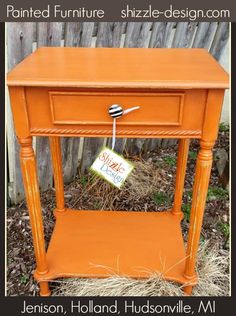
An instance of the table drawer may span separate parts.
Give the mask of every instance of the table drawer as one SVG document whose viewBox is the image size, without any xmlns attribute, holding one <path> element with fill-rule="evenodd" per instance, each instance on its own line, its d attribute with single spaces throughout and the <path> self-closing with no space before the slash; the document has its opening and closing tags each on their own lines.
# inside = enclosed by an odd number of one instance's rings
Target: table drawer
<svg viewBox="0 0 236 316">
<path fill-rule="evenodd" d="M 180 126 L 182 122 L 184 102 L 184 93 L 179 92 L 175 93 L 104 93 L 68 92 L 56 91 L 49 91 L 50 104 L 52 123 L 56 125 L 74 125 L 111 125 L 112 120 L 107 111 L 112 104 L 120 104 L 124 110 L 125 109 L 139 105 L 140 109 L 123 116 L 117 120 L 117 125 L 141 125 L 162 126 L 166 125 L 171 126 Z"/>
<path fill-rule="evenodd" d="M 135 106 L 140 106 L 140 109 L 134 111 L 117 119 L 117 137 L 177 137 L 200 137 L 203 124 L 204 115 L 207 96 L 207 90 L 184 90 L 141 91 L 91 91 L 45 88 L 30 87 L 25 90 L 27 109 L 30 131 L 32 135 L 56 135 L 71 136 L 112 137 L 112 120 L 107 111 L 112 104 L 119 104 L 125 109 Z"/>
</svg>

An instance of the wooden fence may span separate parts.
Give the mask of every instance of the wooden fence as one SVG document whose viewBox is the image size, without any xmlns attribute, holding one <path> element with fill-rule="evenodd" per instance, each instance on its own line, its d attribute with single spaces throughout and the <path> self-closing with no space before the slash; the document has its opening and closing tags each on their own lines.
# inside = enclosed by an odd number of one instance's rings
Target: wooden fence
<svg viewBox="0 0 236 316">
<path fill-rule="evenodd" d="M 8 70 L 11 69 L 35 49 L 42 46 L 107 47 L 149 47 L 153 48 L 166 47 L 198 47 L 205 48 L 218 60 L 229 36 L 229 24 L 225 22 L 218 23 L 216 22 L 183 22 L 177 23 L 167 22 L 101 22 L 97 23 L 91 22 L 73 22 L 63 23 L 59 22 L 37 23 L 7 23 L 7 58 Z M 62 153 L 63 159 L 64 179 L 67 183 L 73 180 L 78 172 L 78 167 L 83 172 L 88 168 L 99 148 L 105 142 L 110 142 L 110 139 L 78 138 L 62 138 Z M 19 147 L 14 133 L 14 129 L 8 98 L 7 113 L 8 175 L 8 195 L 11 203 L 18 203 L 24 196 L 19 160 Z M 33 140 L 38 164 L 38 173 L 40 186 L 42 191 L 46 190 L 53 185 L 53 180 L 48 139 L 43 136 Z M 131 154 L 138 154 L 143 150 L 152 150 L 157 146 L 167 147 L 175 142 L 174 140 L 159 140 L 130 139 L 126 140 L 119 140 L 116 142 L 121 153 L 124 149 Z"/>
</svg>

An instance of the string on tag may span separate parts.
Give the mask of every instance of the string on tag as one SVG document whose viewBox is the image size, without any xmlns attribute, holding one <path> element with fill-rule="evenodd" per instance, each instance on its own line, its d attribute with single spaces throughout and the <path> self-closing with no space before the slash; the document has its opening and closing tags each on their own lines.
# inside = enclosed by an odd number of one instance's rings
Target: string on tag
<svg viewBox="0 0 236 316">
<path fill-rule="evenodd" d="M 140 106 L 137 106 L 124 110 L 122 108 L 119 104 L 114 104 L 112 105 L 111 105 L 108 112 L 109 112 L 109 114 L 113 119 L 113 124 L 112 141 L 112 150 L 114 149 L 116 140 L 116 119 L 121 117 L 123 115 L 130 113 L 132 111 L 136 110 L 140 108 Z"/>
</svg>

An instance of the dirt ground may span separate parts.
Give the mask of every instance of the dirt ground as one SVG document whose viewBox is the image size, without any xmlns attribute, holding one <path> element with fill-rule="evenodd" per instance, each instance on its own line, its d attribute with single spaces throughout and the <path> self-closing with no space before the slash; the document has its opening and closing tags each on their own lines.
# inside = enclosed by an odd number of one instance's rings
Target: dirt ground
<svg viewBox="0 0 236 316">
<path fill-rule="evenodd" d="M 171 207 L 173 200 L 176 166 L 176 158 L 177 146 L 165 149 L 160 148 L 154 152 L 150 152 L 134 157 L 128 157 L 138 165 L 142 174 L 133 173 L 122 190 L 115 189 L 103 181 L 91 175 L 79 175 L 73 183 L 65 186 L 65 199 L 67 207 L 79 209 L 102 209 L 136 211 L 142 210 L 149 211 L 160 211 Z M 7 211 L 7 296 L 33 296 L 38 295 L 38 286 L 32 276 L 35 266 L 28 210 L 24 201 L 18 205 L 9 207 Z M 227 190 L 223 188 L 222 184 L 219 180 L 218 171 L 214 160 L 211 176 L 201 236 L 201 240 L 208 240 L 212 246 L 218 246 L 220 256 L 229 256 L 229 195 Z M 183 201 L 183 209 L 185 217 L 182 223 L 183 234 L 186 241 L 189 223 L 193 178 L 199 142 L 191 141 L 185 184 L 185 191 Z M 41 195 L 42 209 L 44 220 L 46 242 L 48 243 L 54 225 L 53 210 L 55 206 L 55 189 L 51 189 Z M 221 127 L 218 139 L 213 151 L 219 148 L 229 149 L 229 132 L 227 128 Z M 146 183 L 146 186 L 140 185 Z"/>
</svg>

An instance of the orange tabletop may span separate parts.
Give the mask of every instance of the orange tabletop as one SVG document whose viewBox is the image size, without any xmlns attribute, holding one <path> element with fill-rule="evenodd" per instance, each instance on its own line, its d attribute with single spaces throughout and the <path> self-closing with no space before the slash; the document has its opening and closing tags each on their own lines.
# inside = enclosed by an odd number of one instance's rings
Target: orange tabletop
<svg viewBox="0 0 236 316">
<path fill-rule="evenodd" d="M 223 69 L 207 51 L 203 49 L 186 49 L 178 48 L 174 49 L 138 48 L 98 48 L 94 49 L 88 48 L 74 48 L 44 47 L 39 49 L 15 67 L 8 75 L 8 85 L 40 86 L 63 87 L 95 87 L 142 88 L 171 88 L 175 89 L 180 88 L 228 88 L 228 75 Z"/>
</svg>

